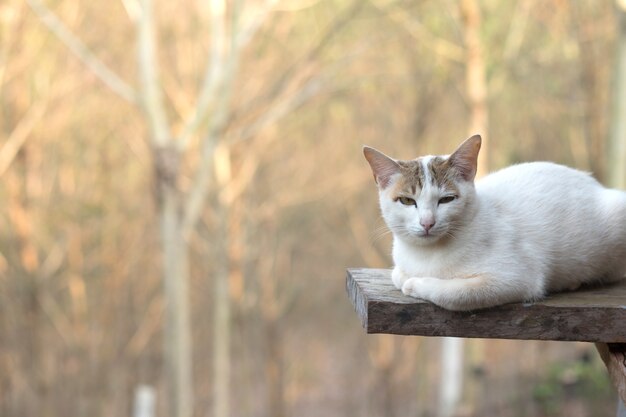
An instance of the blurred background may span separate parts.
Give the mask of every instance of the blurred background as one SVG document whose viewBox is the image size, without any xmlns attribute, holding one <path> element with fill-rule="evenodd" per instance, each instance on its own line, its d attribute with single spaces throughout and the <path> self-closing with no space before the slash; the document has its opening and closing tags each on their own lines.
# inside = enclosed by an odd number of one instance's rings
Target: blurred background
<svg viewBox="0 0 626 417">
<path fill-rule="evenodd" d="M 459 352 L 464 356 L 460 399 L 443 412 L 440 397 L 449 378 L 442 378 L 442 338 L 366 336 L 344 292 L 345 267 L 390 267 L 390 238 L 378 213 L 376 188 L 360 147 L 366 143 L 400 159 L 449 152 L 472 132 L 485 137 L 482 172 L 520 161 L 550 160 L 590 171 L 604 183 L 624 187 L 624 148 L 623 111 L 621 58 L 626 59 L 622 5 L 608 0 L 437 0 L 238 0 L 169 1 L 2 0 L 0 10 L 0 416 L 60 416 L 249 416 L 253 417 L 314 416 L 606 416 L 615 413 L 616 395 L 591 344 L 468 340 Z"/>
</svg>

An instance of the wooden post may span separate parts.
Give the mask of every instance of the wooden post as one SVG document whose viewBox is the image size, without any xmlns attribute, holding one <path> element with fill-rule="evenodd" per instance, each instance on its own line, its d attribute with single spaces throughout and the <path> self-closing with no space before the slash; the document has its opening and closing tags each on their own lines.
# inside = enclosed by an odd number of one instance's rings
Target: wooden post
<svg viewBox="0 0 626 417">
<path fill-rule="evenodd" d="M 623 405 L 626 404 L 626 343 L 595 343 L 596 347 L 601 357 L 607 368 L 610 378 L 618 393 L 619 394 L 617 417 L 626 417 L 626 407 Z"/>
</svg>

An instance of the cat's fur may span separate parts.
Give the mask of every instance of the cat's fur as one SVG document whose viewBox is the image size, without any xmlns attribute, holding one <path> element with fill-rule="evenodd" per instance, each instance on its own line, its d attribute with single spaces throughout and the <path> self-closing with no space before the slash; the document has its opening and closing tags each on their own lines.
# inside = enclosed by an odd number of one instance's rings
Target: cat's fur
<svg viewBox="0 0 626 417">
<path fill-rule="evenodd" d="M 626 193 L 605 188 L 587 173 L 549 162 L 537 162 L 515 165 L 489 175 L 473 184 L 481 138 L 477 135 L 466 140 L 452 155 L 422 157 L 409 161 L 394 160 L 372 148 L 364 147 L 364 154 L 371 167 L 378 185 L 381 211 L 387 225 L 393 233 L 393 257 L 395 265 L 392 275 L 393 284 L 404 293 L 413 297 L 424 299 L 450 310 L 473 310 L 511 302 L 539 299 L 549 292 L 574 289 L 585 283 L 596 281 L 607 282 L 622 279 L 626 273 Z"/>
</svg>

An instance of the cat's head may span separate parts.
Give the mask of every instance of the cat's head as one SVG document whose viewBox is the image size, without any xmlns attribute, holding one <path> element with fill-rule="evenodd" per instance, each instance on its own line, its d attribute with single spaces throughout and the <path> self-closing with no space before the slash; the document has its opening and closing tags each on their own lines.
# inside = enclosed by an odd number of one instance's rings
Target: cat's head
<svg viewBox="0 0 626 417">
<path fill-rule="evenodd" d="M 380 204 L 382 214 L 388 226 L 395 236 L 419 245 L 429 245 L 454 237 L 456 231 L 472 216 L 475 198 L 474 179 L 477 168 L 477 159 L 481 144 L 481 136 L 474 135 L 461 144 L 451 155 L 435 156 L 425 156 L 409 161 L 395 160 L 370 147 L 363 147 L 365 157 L 370 165 L 379 190 Z"/>
</svg>

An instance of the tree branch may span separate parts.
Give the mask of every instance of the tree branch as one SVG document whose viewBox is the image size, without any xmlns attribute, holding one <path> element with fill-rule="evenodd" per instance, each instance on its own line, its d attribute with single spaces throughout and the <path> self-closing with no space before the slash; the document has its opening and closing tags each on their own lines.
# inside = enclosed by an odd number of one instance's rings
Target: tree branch
<svg viewBox="0 0 626 417">
<path fill-rule="evenodd" d="M 202 88 L 192 115 L 188 119 L 179 138 L 178 147 L 181 151 L 187 148 L 194 133 L 206 118 L 213 104 L 217 106 L 215 102 L 218 90 L 223 87 L 227 89 L 231 87 L 221 85 L 230 82 L 228 78 L 232 78 L 225 67 L 233 65 L 227 63 L 226 56 L 225 22 L 226 18 L 226 4 L 224 0 L 211 0 L 210 5 L 211 18 L 210 22 L 212 29 L 210 59 L 206 69 Z M 266 4 L 251 22 L 244 27 L 240 28 L 241 1 L 234 2 L 233 18 L 232 23 L 238 30 L 231 29 L 230 48 L 229 52 L 231 62 L 234 55 L 238 56 L 263 23 L 278 0 L 267 0 Z"/>
<path fill-rule="evenodd" d="M 463 49 L 457 45 L 433 34 L 426 28 L 415 18 L 411 17 L 405 10 L 396 6 L 393 11 L 386 8 L 389 4 L 388 0 L 386 4 L 380 0 L 370 0 L 375 7 L 382 11 L 392 20 L 402 25 L 411 36 L 420 41 L 427 47 L 431 49 L 436 53 L 441 56 L 456 62 L 463 63 L 465 56 Z"/>
<path fill-rule="evenodd" d="M 271 104 L 266 111 L 258 117 L 249 125 L 233 135 L 233 142 L 238 142 L 247 140 L 253 137 L 265 128 L 276 122 L 289 113 L 307 102 L 322 92 L 329 79 L 333 79 L 351 60 L 360 55 L 362 48 L 355 48 L 354 52 L 333 63 L 333 65 L 326 68 L 324 72 L 315 76 L 309 78 L 298 90 L 286 97 Z M 368 47 L 367 43 L 364 47 Z"/>
<path fill-rule="evenodd" d="M 516 58 L 522 45 L 528 20 L 530 11 L 532 8 L 532 4 L 530 0 L 517 1 L 512 19 L 511 18 L 510 28 L 505 40 L 503 54 L 503 60 L 506 62 L 510 62 Z"/>
<path fill-rule="evenodd" d="M 278 3 L 278 0 L 266 0 L 265 6 L 261 8 L 259 12 L 257 12 L 256 17 L 252 19 L 250 23 L 241 30 L 237 35 L 235 41 L 236 48 L 240 49 L 246 46 L 248 43 L 254 36 L 276 4 Z"/>
<path fill-rule="evenodd" d="M 44 114 L 47 102 L 45 101 L 40 101 L 30 107 L 25 115 L 20 120 L 15 128 L 11 132 L 1 148 L 0 149 L 0 178 L 10 166 L 21 148 L 37 123 Z"/>
<path fill-rule="evenodd" d="M 170 143 L 171 139 L 158 74 L 159 67 L 156 52 L 154 20 L 152 6 L 152 0 L 141 0 L 141 11 L 138 21 L 138 61 L 141 84 L 141 102 L 146 113 L 152 134 L 152 142 L 159 147 L 165 147 Z"/>
<path fill-rule="evenodd" d="M 263 103 L 267 103 L 273 101 L 287 90 L 290 83 L 295 79 L 297 74 L 307 65 L 317 59 L 325 48 L 334 38 L 354 17 L 366 3 L 360 0 L 354 0 L 350 6 L 346 8 L 342 14 L 336 17 L 306 54 L 298 59 L 286 70 L 282 72 L 280 76 L 272 85 L 265 94 L 260 94 L 246 105 L 245 108 L 239 110 L 233 117 L 235 119 L 240 115 L 248 114 L 252 110 Z"/>
<path fill-rule="evenodd" d="M 212 118 L 209 125 L 208 132 L 202 144 L 202 153 L 194 180 L 186 202 L 183 224 L 184 235 L 188 237 L 196 224 L 205 201 L 213 167 L 213 155 L 219 140 L 219 136 L 228 122 L 231 115 L 230 102 L 233 90 L 233 82 L 238 66 L 238 62 L 242 49 L 250 38 L 263 23 L 263 19 L 267 17 L 275 0 L 268 0 L 266 8 L 248 25 L 240 29 L 238 15 L 234 12 L 230 40 L 231 44 L 230 55 L 227 61 L 222 84 L 219 88 Z M 311 78 L 306 82 L 293 94 L 281 100 L 275 102 L 247 128 L 239 133 L 241 138 L 251 138 L 262 129 L 275 122 L 319 93 L 328 74 Z M 312 50 L 306 55 L 305 62 L 318 55 L 337 32 L 346 25 L 348 21 L 360 8 L 362 2 L 356 0 L 344 15 L 335 21 Z M 282 77 L 273 87 L 271 91 L 273 98 L 277 97 L 290 82 L 300 65 L 294 65 L 286 77 Z M 332 68 L 341 66 L 345 59 L 337 62 Z"/>
<path fill-rule="evenodd" d="M 182 150 L 186 149 L 189 145 L 192 136 L 206 117 L 211 104 L 215 98 L 216 92 L 224 77 L 225 48 L 226 44 L 225 34 L 226 2 L 223 0 L 211 0 L 209 4 L 210 8 L 210 24 L 212 31 L 211 38 L 210 59 L 205 72 L 203 84 L 195 107 L 193 113 L 188 119 L 178 140 L 178 148 Z M 231 55 L 235 51 L 230 51 Z"/>
<path fill-rule="evenodd" d="M 319 93 L 321 89 L 325 77 L 313 77 L 306 82 L 298 91 L 288 97 L 278 101 L 252 123 L 238 133 L 234 135 L 234 142 L 244 141 L 249 139 L 268 126 L 279 120 L 287 114 L 300 106 Z"/>
<path fill-rule="evenodd" d="M 182 226 L 184 239 L 188 238 L 195 227 L 205 202 L 208 191 L 208 186 L 213 168 L 213 156 L 219 140 L 219 136 L 228 120 L 230 113 L 230 104 L 233 91 L 234 79 L 239 65 L 240 51 L 236 46 L 236 39 L 239 28 L 239 8 L 240 2 L 235 2 L 235 8 L 232 18 L 230 36 L 230 54 L 225 64 L 223 81 L 219 87 L 214 109 L 208 128 L 207 133 L 202 143 L 202 151 L 194 179 L 185 204 Z"/>
<path fill-rule="evenodd" d="M 69 30 L 65 24 L 50 10 L 39 0 L 27 0 L 28 5 L 39 18 L 58 39 L 86 66 L 106 85 L 115 93 L 126 100 L 132 103 L 136 103 L 137 99 L 136 94 L 133 88 L 125 82 L 99 59 L 95 56 L 87 46 Z"/>
</svg>

